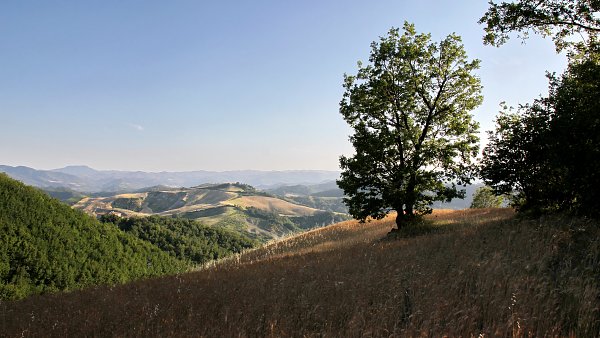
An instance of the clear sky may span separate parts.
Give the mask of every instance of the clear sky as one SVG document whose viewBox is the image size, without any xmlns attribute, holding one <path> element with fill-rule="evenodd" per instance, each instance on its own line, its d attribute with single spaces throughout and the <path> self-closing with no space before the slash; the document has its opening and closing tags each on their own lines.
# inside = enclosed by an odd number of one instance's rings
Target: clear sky
<svg viewBox="0 0 600 338">
<path fill-rule="evenodd" d="M 312 169 L 338 170 L 338 156 L 354 152 L 347 139 L 350 132 L 338 111 L 344 73 L 355 73 L 357 60 L 367 61 L 371 42 L 386 34 L 390 27 L 402 27 L 404 20 L 415 23 L 418 32 L 430 32 L 436 42 L 453 31 L 462 36 L 468 56 L 483 60 L 478 74 L 484 86 L 484 104 L 473 113 L 483 130 L 491 130 L 501 100 L 513 105 L 527 102 L 547 92 L 546 70 L 561 72 L 567 64 L 564 55 L 556 55 L 551 41 L 533 37 L 524 45 L 515 38 L 500 49 L 482 45 L 483 28 L 476 23 L 488 5 L 482 0 L 291 1 L 148 1 L 33 1 L 25 0 L 0 2 L 0 164 L 29 166 L 43 170 L 81 163 L 99 169 L 166 171 L 255 169 L 263 170 Z"/>
</svg>

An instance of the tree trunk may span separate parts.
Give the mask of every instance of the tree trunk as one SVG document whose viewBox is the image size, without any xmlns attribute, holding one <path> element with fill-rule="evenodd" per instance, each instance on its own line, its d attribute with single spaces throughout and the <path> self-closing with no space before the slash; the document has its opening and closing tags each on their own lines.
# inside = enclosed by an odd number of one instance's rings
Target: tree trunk
<svg viewBox="0 0 600 338">
<path fill-rule="evenodd" d="M 396 224 L 397 230 L 399 230 L 404 226 L 405 220 L 403 210 L 401 207 L 396 209 L 397 211 Z"/>
<path fill-rule="evenodd" d="M 406 220 L 410 220 L 414 218 L 414 206 L 416 202 L 415 190 L 416 186 L 416 175 L 412 174 L 408 183 L 406 190 L 405 217 Z"/>
<path fill-rule="evenodd" d="M 410 202 L 410 201 L 406 204 L 405 213 L 406 218 L 410 218 L 414 216 L 414 211 L 413 206 L 414 202 Z"/>
</svg>

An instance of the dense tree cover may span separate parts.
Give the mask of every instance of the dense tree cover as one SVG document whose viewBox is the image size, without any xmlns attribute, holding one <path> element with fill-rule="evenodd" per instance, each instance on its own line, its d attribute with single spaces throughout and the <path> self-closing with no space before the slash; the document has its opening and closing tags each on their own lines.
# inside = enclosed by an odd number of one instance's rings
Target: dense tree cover
<svg viewBox="0 0 600 338">
<path fill-rule="evenodd" d="M 587 53 L 583 59 L 573 60 L 564 74 L 559 77 L 551 75 L 549 95 L 536 100 L 531 104 L 521 106 L 518 112 L 505 109 L 497 119 L 495 132 L 490 133 L 490 142 L 484 150 L 482 176 L 498 193 L 519 192 L 516 204 L 520 209 L 534 212 L 569 211 L 582 215 L 600 217 L 600 132 L 600 52 Z"/>
<path fill-rule="evenodd" d="M 600 32 L 600 18 L 597 14 L 600 10 L 600 1 L 596 0 L 519 0 L 512 2 L 503 2 L 499 4 L 489 1 L 489 8 L 479 21 L 479 23 L 485 24 L 485 30 L 484 43 L 499 46 L 506 42 L 509 38 L 509 33 L 514 32 L 519 33 L 521 38 L 526 39 L 530 32 L 544 36 L 551 36 L 558 51 L 562 50 L 577 44 L 581 47 L 595 40 Z M 584 39 L 583 43 L 575 41 L 574 36 Z"/>
<path fill-rule="evenodd" d="M 138 212 L 142 210 L 143 208 L 143 198 L 116 198 L 110 205 L 114 208 L 124 209 L 133 211 Z"/>
<path fill-rule="evenodd" d="M 488 186 L 482 186 L 477 189 L 473 195 L 473 199 L 470 208 L 496 208 L 501 207 L 504 201 L 504 196 L 496 196 L 492 188 Z"/>
<path fill-rule="evenodd" d="M 108 224 L 103 224 L 79 211 L 73 210 L 68 206 L 38 190 L 11 179 L 4 174 L 0 174 L 0 299 L 10 299 L 21 298 L 32 293 L 74 289 L 90 285 L 120 283 L 144 277 L 155 276 L 187 270 L 187 264 L 169 256 L 150 244 L 142 241 Z"/>
<path fill-rule="evenodd" d="M 340 112 L 354 131 L 350 139 L 356 151 L 355 156 L 339 158 L 342 172 L 338 185 L 346 193 L 345 201 L 352 216 L 362 221 L 369 217 L 380 219 L 393 209 L 398 212 L 397 223 L 398 227 L 418 214 L 431 212 L 430 205 L 435 201 L 448 201 L 456 197 L 464 197 L 464 192 L 457 189 L 455 183 L 466 184 L 473 178 L 472 161 L 478 151 L 477 124 L 469 113 L 482 102 L 480 79 L 472 73 L 479 68 L 479 60 L 469 61 L 459 36 L 452 34 L 438 43 L 432 43 L 430 34 L 418 34 L 412 24 L 405 23 L 403 32 L 392 28 L 387 35 L 371 45 L 370 64 L 366 66 L 360 64 L 357 75 L 345 76 L 344 86 L 345 90 L 340 106 Z"/>
<path fill-rule="evenodd" d="M 287 217 L 279 215 L 275 213 L 267 211 L 254 207 L 248 207 L 243 209 L 244 214 L 249 218 L 248 221 L 255 223 L 260 228 L 281 235 L 300 231 L 299 227 Z"/>
<path fill-rule="evenodd" d="M 569 66 L 562 76 L 548 75 L 550 83 L 548 96 L 535 100 L 532 104 L 522 105 L 517 112 L 505 106 L 496 121 L 496 130 L 490 134 L 490 142 L 484 151 L 482 173 L 483 178 L 498 194 L 516 191 L 516 198 L 513 202 L 520 210 L 538 213 L 561 211 L 596 217 L 600 216 L 600 175 L 600 137 L 598 132 L 600 125 L 600 50 L 597 37 L 600 32 L 600 2 L 593 0 L 522 0 L 512 3 L 491 4 L 479 23 L 487 23 L 484 41 L 497 46 L 507 41 L 509 32 L 525 33 L 524 39 L 529 31 L 552 37 L 558 51 L 569 48 Z"/>
<path fill-rule="evenodd" d="M 102 222 L 115 225 L 122 230 L 134 236 L 151 243 L 172 256 L 182 260 L 190 261 L 196 264 L 201 264 L 208 261 L 228 256 L 233 253 L 238 253 L 245 249 L 253 247 L 257 243 L 246 237 L 228 230 L 206 226 L 196 221 L 180 218 L 172 218 L 156 216 L 123 218 L 112 215 L 107 215 L 100 218 Z"/>
<path fill-rule="evenodd" d="M 54 198 L 58 199 L 70 205 L 73 205 L 85 197 L 85 195 L 79 192 L 63 187 L 48 187 L 41 190 L 50 196 Z"/>
</svg>

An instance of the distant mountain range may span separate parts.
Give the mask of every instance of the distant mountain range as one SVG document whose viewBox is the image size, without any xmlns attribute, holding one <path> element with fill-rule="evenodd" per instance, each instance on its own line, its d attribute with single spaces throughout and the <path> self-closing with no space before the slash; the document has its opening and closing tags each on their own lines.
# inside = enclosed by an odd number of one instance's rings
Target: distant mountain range
<svg viewBox="0 0 600 338">
<path fill-rule="evenodd" d="M 95 196 L 110 196 L 119 193 L 133 192 L 159 186 L 163 188 L 176 187 L 192 187 L 204 184 L 232 183 L 239 182 L 253 186 L 270 194 L 279 196 L 290 202 L 305 205 L 318 209 L 339 212 L 347 212 L 342 202 L 343 191 L 337 187 L 335 180 L 339 178 L 340 171 L 308 170 L 266 171 L 250 170 L 228 171 L 153 172 L 106 170 L 98 170 L 85 166 L 71 166 L 50 170 L 39 170 L 23 166 L 12 166 L 0 165 L 0 172 L 4 172 L 11 177 L 27 184 L 42 188 L 52 195 L 72 204 L 83 197 L 78 192 Z M 449 203 L 436 202 L 433 207 L 437 209 L 462 209 L 470 207 L 473 192 L 483 184 L 477 183 L 466 187 L 466 199 L 454 199 Z"/>
<path fill-rule="evenodd" d="M 312 185 L 334 180 L 339 177 L 339 172 L 335 171 L 309 170 L 269 171 L 246 170 L 217 172 L 213 171 L 163 172 L 122 171 L 110 170 L 98 170 L 85 166 L 69 166 L 62 168 L 50 170 L 39 170 L 23 166 L 11 167 L 13 166 L 0 165 L 0 172 L 4 172 L 11 177 L 27 184 L 43 188 L 55 187 L 65 187 L 76 191 L 89 193 L 104 192 L 123 192 L 161 185 L 172 187 L 190 187 L 208 183 L 240 182 L 260 188 L 288 185 Z"/>
<path fill-rule="evenodd" d="M 313 185 L 284 185 L 269 189 L 263 189 L 268 193 L 279 196 L 291 202 L 329 211 L 348 213 L 347 208 L 343 202 L 344 192 L 337 185 L 335 181 L 331 181 Z M 435 209 L 465 209 L 470 207 L 473 199 L 473 193 L 480 187 L 484 185 L 481 183 L 474 183 L 465 187 L 459 186 L 458 189 L 465 189 L 465 199 L 454 198 L 451 202 L 435 202 L 431 207 Z"/>
</svg>

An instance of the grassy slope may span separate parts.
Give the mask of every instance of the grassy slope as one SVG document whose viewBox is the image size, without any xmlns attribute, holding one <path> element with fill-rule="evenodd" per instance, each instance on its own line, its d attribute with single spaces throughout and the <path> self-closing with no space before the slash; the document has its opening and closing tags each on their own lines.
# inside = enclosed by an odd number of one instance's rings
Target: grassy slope
<svg viewBox="0 0 600 338">
<path fill-rule="evenodd" d="M 243 196 L 238 198 L 226 201 L 225 203 L 231 205 L 238 205 L 244 207 L 252 207 L 256 208 L 277 214 L 291 216 L 309 216 L 314 214 L 318 210 L 298 204 L 294 204 L 278 198 L 262 196 Z"/>
<path fill-rule="evenodd" d="M 296 204 L 255 191 L 252 187 L 240 184 L 221 184 L 188 188 L 164 189 L 157 187 L 151 191 L 138 193 L 122 194 L 106 197 L 84 198 L 73 206 L 77 209 L 82 210 L 90 214 L 103 214 L 110 210 L 117 211 L 128 217 L 141 217 L 153 215 L 167 216 L 178 216 L 188 219 L 194 219 L 204 224 L 234 231 L 264 243 L 270 240 L 277 239 L 303 229 L 320 226 L 333 218 L 340 219 L 340 216 L 323 217 L 319 210 L 302 205 Z M 245 211 L 249 208 L 256 208 L 274 214 L 270 216 L 284 215 L 293 217 L 298 226 L 282 227 L 276 222 L 266 223 L 264 219 L 250 215 Z"/>
<path fill-rule="evenodd" d="M 154 214 L 167 215 L 217 208 L 228 205 L 237 205 L 245 207 L 255 207 L 274 213 L 295 216 L 313 215 L 318 210 L 277 198 L 237 191 L 232 188 L 226 191 L 207 188 L 183 188 L 177 191 L 152 191 L 147 193 L 123 194 L 107 197 L 84 198 L 74 205 L 75 208 L 93 214 L 96 208 L 107 210 L 115 210 L 131 216 L 150 215 Z"/>
<path fill-rule="evenodd" d="M 487 336 L 564 335 L 600 336 L 600 231 L 597 223 L 557 218 L 534 221 L 514 221 L 510 210 L 480 210 L 437 212 L 431 217 L 437 226 L 415 230 L 430 234 L 411 238 L 381 241 L 392 226 L 392 219 L 361 225 L 351 221 L 302 234 L 218 263 L 201 271 L 182 275 L 138 282 L 112 288 L 99 288 L 58 295 L 37 296 L 18 302 L 0 303 L 0 331 L 10 336 L 31 335 L 210 336 L 402 336 L 466 336 L 483 334 Z"/>
</svg>

